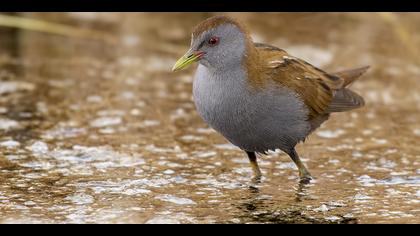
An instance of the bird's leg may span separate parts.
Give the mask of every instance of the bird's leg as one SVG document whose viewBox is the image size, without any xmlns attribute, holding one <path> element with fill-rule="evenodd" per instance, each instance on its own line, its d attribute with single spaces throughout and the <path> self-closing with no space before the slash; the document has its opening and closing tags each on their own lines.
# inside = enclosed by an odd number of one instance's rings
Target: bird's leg
<svg viewBox="0 0 420 236">
<path fill-rule="evenodd" d="M 298 168 L 299 172 L 299 177 L 300 177 L 302 181 L 307 181 L 312 179 L 312 177 L 308 170 L 307 170 L 305 166 L 301 161 L 297 153 L 294 148 L 288 153 L 288 154 L 294 162 Z"/>
<path fill-rule="evenodd" d="M 258 165 L 256 156 L 255 152 L 250 152 L 246 151 L 247 154 L 250 161 L 250 163 L 254 173 L 254 178 L 257 179 L 261 178 L 262 175 L 260 169 Z"/>
</svg>

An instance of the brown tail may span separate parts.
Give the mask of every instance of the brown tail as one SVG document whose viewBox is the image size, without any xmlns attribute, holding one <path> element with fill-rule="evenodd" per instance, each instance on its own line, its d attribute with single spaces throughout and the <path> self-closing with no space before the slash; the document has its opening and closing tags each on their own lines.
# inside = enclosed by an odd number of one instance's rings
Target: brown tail
<svg viewBox="0 0 420 236">
<path fill-rule="evenodd" d="M 347 88 L 342 88 L 344 89 L 336 90 L 335 92 L 332 100 L 327 110 L 328 113 L 335 112 L 342 112 L 352 110 L 361 107 L 365 105 L 364 98 Z"/>
<path fill-rule="evenodd" d="M 339 77 L 344 79 L 344 83 L 343 87 L 347 87 L 349 85 L 357 79 L 363 74 L 370 68 L 370 66 L 366 66 L 364 67 L 363 67 L 347 70 L 334 73 L 333 74 Z"/>
<path fill-rule="evenodd" d="M 344 79 L 343 88 L 335 91 L 333 98 L 328 109 L 328 113 L 335 112 L 341 112 L 350 110 L 358 108 L 364 106 L 365 103 L 363 98 L 359 95 L 347 88 L 346 87 L 352 83 L 369 69 L 369 65 L 364 67 L 333 73 L 337 76 Z"/>
</svg>

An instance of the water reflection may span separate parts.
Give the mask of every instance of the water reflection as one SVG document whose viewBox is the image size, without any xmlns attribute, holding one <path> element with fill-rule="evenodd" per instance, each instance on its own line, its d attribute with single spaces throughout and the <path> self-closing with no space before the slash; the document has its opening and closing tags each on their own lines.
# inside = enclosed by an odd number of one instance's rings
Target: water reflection
<svg viewBox="0 0 420 236">
<path fill-rule="evenodd" d="M 309 191 L 311 187 L 315 184 L 315 180 L 307 180 L 303 179 L 305 180 L 300 180 L 298 184 L 297 185 L 296 192 L 296 196 L 295 200 L 298 202 L 301 202 L 305 200 L 310 199 L 310 193 Z"/>
<path fill-rule="evenodd" d="M 257 187 L 253 187 L 251 186 L 241 200 L 239 204 L 235 204 L 240 212 L 235 215 L 234 223 L 278 223 L 282 224 L 287 223 L 333 223 L 327 220 L 323 217 L 315 216 L 310 216 L 305 213 L 307 209 L 304 204 L 296 204 L 291 202 L 285 203 L 274 200 L 272 196 L 262 194 Z M 305 191 L 308 187 L 308 183 L 299 183 L 296 192 L 296 201 L 301 202 L 303 201 L 302 197 L 308 197 Z M 340 219 L 340 221 L 336 221 L 336 223 L 341 223 L 345 222 Z"/>
</svg>

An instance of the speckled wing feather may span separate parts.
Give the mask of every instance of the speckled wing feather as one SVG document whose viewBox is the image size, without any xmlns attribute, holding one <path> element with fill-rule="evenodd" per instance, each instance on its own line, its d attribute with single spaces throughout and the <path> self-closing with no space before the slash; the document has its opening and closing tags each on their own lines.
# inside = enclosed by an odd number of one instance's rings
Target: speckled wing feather
<svg viewBox="0 0 420 236">
<path fill-rule="evenodd" d="M 300 59 L 289 55 L 286 51 L 279 49 L 270 45 L 262 44 L 255 44 L 256 47 L 260 56 L 260 70 L 262 73 L 260 84 L 264 81 L 271 80 L 296 92 L 298 96 L 302 99 L 309 109 L 309 115 L 308 120 L 312 120 L 325 115 L 333 99 L 334 91 L 343 88 L 345 80 L 337 76 L 331 75 Z"/>
</svg>

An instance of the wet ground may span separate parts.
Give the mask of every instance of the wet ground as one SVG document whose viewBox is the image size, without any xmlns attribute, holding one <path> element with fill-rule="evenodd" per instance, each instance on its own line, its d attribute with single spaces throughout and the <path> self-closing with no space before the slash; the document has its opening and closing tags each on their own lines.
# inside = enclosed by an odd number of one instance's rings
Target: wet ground
<svg viewBox="0 0 420 236">
<path fill-rule="evenodd" d="M 298 151 L 316 179 L 310 185 L 300 185 L 294 165 L 285 154 L 278 152 L 259 158 L 264 176 L 261 183 L 251 182 L 252 173 L 245 155 L 208 127 L 195 112 L 191 94 L 193 68 L 181 73 L 171 73 L 172 65 L 188 47 L 192 26 L 212 14 L 163 14 L 159 13 L 131 14 L 106 13 L 32 14 L 23 16 L 106 32 L 111 40 L 100 40 L 5 28 L 0 29 L 0 223 L 420 223 L 420 114 L 420 52 L 419 14 L 324 14 L 232 14 L 248 23 L 255 40 L 274 44 L 329 71 L 371 64 L 372 70 L 351 87 L 366 98 L 367 107 L 347 113 L 336 114 L 306 141 L 298 146 Z"/>
</svg>

